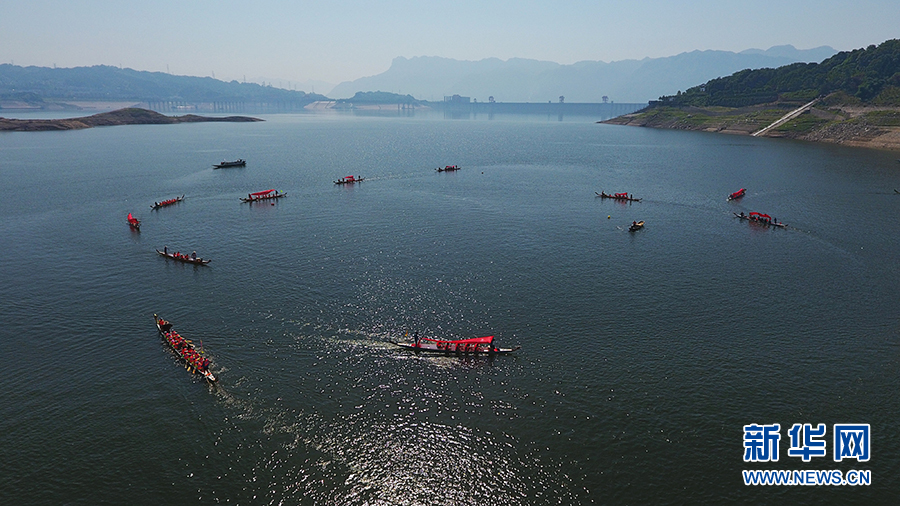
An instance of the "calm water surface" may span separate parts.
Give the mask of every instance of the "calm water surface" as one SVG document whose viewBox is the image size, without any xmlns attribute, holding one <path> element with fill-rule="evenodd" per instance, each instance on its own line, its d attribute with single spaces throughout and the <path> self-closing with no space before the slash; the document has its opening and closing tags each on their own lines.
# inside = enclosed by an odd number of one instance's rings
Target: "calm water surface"
<svg viewBox="0 0 900 506">
<path fill-rule="evenodd" d="M 0 502 L 7 504 L 695 504 L 710 503 L 891 504 L 900 488 L 898 321 L 900 170 L 896 154 L 771 140 L 597 125 L 588 120 L 481 120 L 275 115 L 263 123 L 110 127 L 68 132 L 0 134 L 0 390 Z M 873 459 L 835 463 L 829 455 L 807 463 L 786 456 L 789 426 L 798 424 L 870 423 Z M 452 339 L 494 334 L 500 346 L 522 345 L 517 353 L 492 359 L 414 356 L 389 344 L 413 332 Z M 871 487 L 746 487 L 742 469 L 871 469 Z M 184 370 L 156 333 L 151 315 L 158 312 L 211 357 L 220 383 L 213 387 Z M 742 426 L 781 423 L 781 461 L 744 464 Z M 154 254 L 163 247 L 214 259 L 207 268 L 176 264 Z M 738 212 L 765 211 L 790 226 L 777 231 L 734 219 Z M 289 194 L 273 204 L 241 204 L 239 196 L 273 187 Z M 644 201 L 627 205 L 594 197 L 598 191 L 632 193 Z M 247 158 L 247 168 L 212 170 L 213 162 Z M 150 203 L 184 194 L 185 202 L 151 212 Z M 367 177 L 360 185 L 335 186 L 331 181 L 349 174 Z M 141 232 L 132 232 L 124 220 L 130 211 L 144 222 Z M 743 200 L 727 203 L 724 197 L 745 186 Z M 435 166 L 461 164 L 459 172 L 435 173 Z M 628 233 L 632 220 L 645 220 L 645 230 Z"/>
</svg>

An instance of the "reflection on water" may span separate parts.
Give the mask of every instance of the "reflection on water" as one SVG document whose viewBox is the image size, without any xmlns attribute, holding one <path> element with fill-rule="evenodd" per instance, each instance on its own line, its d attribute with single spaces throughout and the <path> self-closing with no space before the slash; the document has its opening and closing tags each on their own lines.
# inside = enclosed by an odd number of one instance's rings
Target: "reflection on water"
<svg viewBox="0 0 900 506">
<path fill-rule="evenodd" d="M 0 203 L 0 227 L 5 261 L 0 264 L 0 358 L 8 400 L 0 406 L 0 489 L 9 503 L 198 502 L 337 504 L 516 504 L 784 502 L 818 504 L 840 501 L 884 502 L 900 448 L 893 412 L 897 412 L 896 291 L 900 268 L 896 255 L 895 155 L 771 140 L 611 127 L 552 114 L 539 119 L 491 121 L 301 115 L 270 116 L 265 123 L 119 127 L 70 132 L 0 136 L 0 186 L 8 190 Z M 751 423 L 871 423 L 881 457 L 871 461 L 875 484 L 838 494 L 825 489 L 763 489 L 740 487 L 741 426 Z M 496 335 L 499 346 L 523 346 L 514 354 L 494 357 L 418 356 L 389 343 L 414 333 L 451 339 Z M 163 314 L 212 357 L 219 384 L 212 387 L 184 370 L 156 333 L 151 314 Z M 168 262 L 154 252 L 164 246 L 214 259 L 207 268 Z M 791 226 L 778 231 L 738 221 L 732 213 L 765 211 Z M 273 187 L 290 194 L 273 205 L 241 205 L 239 197 Z M 626 191 L 644 199 L 628 205 L 596 198 L 596 191 Z M 210 164 L 239 157 L 249 161 L 244 170 L 212 170 Z M 150 203 L 184 193 L 185 202 L 150 213 Z M 336 187 L 332 181 L 351 173 L 367 177 L 353 188 Z M 143 222 L 140 234 L 130 232 L 123 218 L 131 211 Z M 749 190 L 741 202 L 726 202 L 726 196 L 741 186 Z M 461 165 L 454 174 L 437 174 L 434 166 Z M 644 220 L 640 234 L 627 233 L 629 223 Z M 815 469 L 845 468 L 820 462 Z"/>
</svg>

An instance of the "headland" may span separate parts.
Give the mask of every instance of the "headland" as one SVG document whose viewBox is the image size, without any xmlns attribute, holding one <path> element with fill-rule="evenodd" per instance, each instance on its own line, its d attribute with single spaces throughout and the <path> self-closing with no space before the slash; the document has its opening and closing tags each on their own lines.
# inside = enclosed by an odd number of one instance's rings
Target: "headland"
<svg viewBox="0 0 900 506">
<path fill-rule="evenodd" d="M 803 107 L 795 103 L 782 103 L 776 102 L 738 108 L 716 107 L 653 107 L 607 120 L 601 123 L 656 128 L 714 132 L 728 134 L 780 138 L 900 151 L 900 107 L 888 106 L 871 106 L 844 103 L 839 97 L 827 97 L 818 101 L 794 117 L 765 130 L 789 113 Z"/>
<path fill-rule="evenodd" d="M 820 63 L 797 63 L 773 69 L 744 70 L 727 77 L 718 78 L 670 96 L 664 96 L 641 111 L 605 121 L 614 124 L 704 131 L 770 137 L 777 137 L 881 149 L 900 150 L 900 39 L 893 39 L 876 46 L 838 53 Z"/>
</svg>

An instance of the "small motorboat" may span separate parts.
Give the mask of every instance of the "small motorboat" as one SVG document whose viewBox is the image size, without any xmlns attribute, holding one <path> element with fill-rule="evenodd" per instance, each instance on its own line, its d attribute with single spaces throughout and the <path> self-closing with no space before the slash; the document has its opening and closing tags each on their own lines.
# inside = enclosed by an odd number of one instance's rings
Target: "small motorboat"
<svg viewBox="0 0 900 506">
<path fill-rule="evenodd" d="M 743 188 L 729 195 L 730 196 L 726 199 L 730 201 L 741 198 L 745 195 L 746 189 Z"/>
<path fill-rule="evenodd" d="M 139 231 L 140 229 L 141 222 L 132 215 L 132 213 L 129 213 L 127 217 L 127 221 L 130 227 L 134 230 L 135 230 Z"/>
<path fill-rule="evenodd" d="M 246 161 L 242 159 L 239 159 L 234 161 L 222 161 L 221 163 L 213 165 L 213 168 L 216 169 L 236 167 L 242 167 L 246 166 Z"/>
<path fill-rule="evenodd" d="M 640 221 L 638 222 L 634 222 L 629 226 L 629 230 L 630 232 L 634 232 L 643 228 L 645 223 L 644 221 Z"/>
</svg>

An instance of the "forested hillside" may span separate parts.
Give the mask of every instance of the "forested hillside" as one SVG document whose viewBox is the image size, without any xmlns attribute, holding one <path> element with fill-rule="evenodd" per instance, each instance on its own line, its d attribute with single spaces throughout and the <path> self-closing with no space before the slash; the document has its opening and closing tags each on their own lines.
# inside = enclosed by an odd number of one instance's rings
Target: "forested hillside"
<svg viewBox="0 0 900 506">
<path fill-rule="evenodd" d="M 251 83 L 227 82 L 207 77 L 178 76 L 160 72 L 149 72 L 109 66 L 101 66 L 68 68 L 22 67 L 3 63 L 0 67 L 0 100 L 14 100 L 26 102 L 37 102 L 48 99 L 59 100 L 117 100 L 150 102 L 157 101 L 213 102 L 244 101 L 295 103 L 303 104 L 328 99 L 321 95 L 283 89 Z"/>
<path fill-rule="evenodd" d="M 652 105 L 708 107 L 716 106 L 729 107 L 741 107 L 780 101 L 807 101 L 837 92 L 842 92 L 846 99 L 860 104 L 900 106 L 900 40 L 894 39 L 862 49 L 839 53 L 819 63 L 797 63 L 773 69 L 744 70 L 727 77 L 715 79 L 672 96 L 664 96 Z"/>
</svg>

